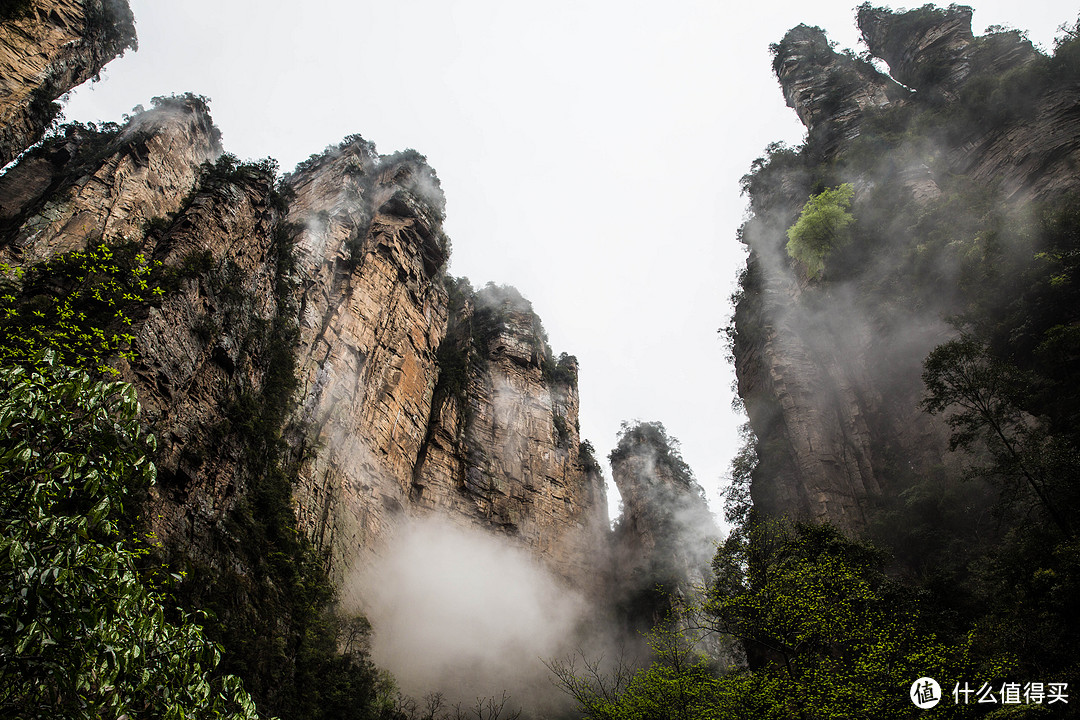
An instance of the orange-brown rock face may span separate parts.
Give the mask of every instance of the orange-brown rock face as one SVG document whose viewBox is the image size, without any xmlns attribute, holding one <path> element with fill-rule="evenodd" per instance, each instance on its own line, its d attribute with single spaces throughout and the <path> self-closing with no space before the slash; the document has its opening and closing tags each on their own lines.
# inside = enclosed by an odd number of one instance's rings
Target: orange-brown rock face
<svg viewBox="0 0 1080 720">
<path fill-rule="evenodd" d="M 29 154 L 0 179 L 0 261 L 25 267 L 103 238 L 109 242 L 135 242 L 146 255 L 171 267 L 179 285 L 135 322 L 133 347 L 138 358 L 120 368 L 138 387 L 146 421 L 159 437 L 160 482 L 151 495 L 152 527 L 170 549 L 203 566 L 236 561 L 215 554 L 214 546 L 229 536 L 229 515 L 244 505 L 252 470 L 252 432 L 258 432 L 268 396 L 288 405 L 285 433 L 297 478 L 292 499 L 300 531 L 326 552 L 335 578 L 372 558 L 395 525 L 411 515 L 438 513 L 512 537 L 565 578 L 598 586 L 607 524 L 602 478 L 580 458 L 577 419 L 576 363 L 554 364 L 532 308 L 520 296 L 504 307 L 497 291 L 481 291 L 468 301 L 492 325 L 459 393 L 435 392 L 447 384 L 449 299 L 444 271 L 450 245 L 441 228 L 444 200 L 435 174 L 415 151 L 382 156 L 357 136 L 305 163 L 287 180 L 287 216 L 267 171 L 224 161 L 203 166 L 222 153 L 203 99 L 191 95 L 162 101 L 118 128 L 72 128 Z M 298 387 L 294 392 L 277 370 L 294 362 Z"/>
<path fill-rule="evenodd" d="M 6 242 L 0 253 L 0 260 L 17 265 L 28 265 L 67 251 L 83 248 L 90 240 L 102 238 L 111 242 L 142 241 L 146 221 L 176 212 L 195 184 L 202 163 L 221 154 L 217 130 L 213 126 L 204 103 L 196 97 L 165 100 L 153 109 L 137 115 L 120 130 L 95 132 L 74 128 L 28 155 L 0 179 L 0 223 Z"/>
<path fill-rule="evenodd" d="M 525 545 L 566 578 L 595 577 L 598 533 L 606 533 L 606 505 L 599 473 L 586 472 L 578 460 L 576 368 L 563 369 L 560 383 L 543 376 L 542 363 L 550 354 L 531 308 L 517 295 L 520 307 L 503 307 L 490 290 L 470 298 L 454 321 L 458 328 L 470 323 L 477 303 L 495 326 L 481 356 L 460 333 L 447 338 L 449 300 L 442 272 L 449 246 L 441 228 L 443 196 L 431 169 L 413 152 L 380 158 L 365 141 L 353 139 L 301 168 L 288 182 L 295 192 L 288 219 L 295 226 L 300 334 L 298 361 L 301 385 L 294 425 L 295 443 L 303 459 L 295 499 L 301 529 L 330 554 L 336 575 L 372 558 L 397 524 L 410 515 L 433 513 L 505 533 Z M 458 393 L 445 392 L 455 344 L 471 363 Z"/>
<path fill-rule="evenodd" d="M 442 395 L 432 411 L 441 373 L 440 352 L 448 323 L 448 298 L 443 271 L 450 245 L 441 228 L 443 198 L 433 171 L 413 152 L 382 157 L 357 137 L 301 167 L 287 182 L 294 196 L 286 217 L 274 202 L 273 177 L 260 170 L 199 167 L 220 154 L 216 131 L 200 99 L 188 97 L 161 103 L 118 129 L 98 132 L 76 128 L 25 157 L 0 180 L 1 260 L 24 267 L 103 238 L 111 242 L 130 242 L 180 275 L 179 286 L 136 322 L 133 346 L 139 357 L 121 369 L 138 386 L 146 420 L 158 437 L 161 481 L 152 496 L 153 527 L 169 547 L 202 563 L 216 563 L 210 548 L 245 495 L 245 444 L 236 429 L 252 422 L 248 400 L 274 391 L 270 329 L 285 324 L 298 328 L 290 348 L 299 382 L 286 434 L 299 472 L 293 500 L 300 529 L 328 554 L 337 577 L 378 550 L 388 530 L 410 514 L 438 512 L 513 536 L 566 577 L 595 577 L 597 533 L 606 533 L 606 507 L 601 477 L 578 462 L 576 367 L 562 368 L 559 382 L 543 376 L 542 362 L 550 355 L 532 311 L 509 312 L 461 396 Z"/>
<path fill-rule="evenodd" d="M 296 193 L 289 219 L 299 227 L 296 250 L 301 289 L 299 298 L 300 340 L 298 359 L 301 386 L 297 421 L 300 435 L 296 440 L 308 456 L 302 465 L 296 499 L 301 526 L 322 548 L 332 551 L 335 571 L 375 544 L 406 506 L 413 469 L 426 433 L 428 414 L 438 372 L 435 356 L 446 327 L 446 295 L 440 275 L 449 247 L 441 228 L 442 195 L 430 167 L 412 155 L 379 158 L 369 144 L 356 139 L 296 173 L 289 183 Z"/>
<path fill-rule="evenodd" d="M 544 559 L 552 570 L 585 592 L 598 592 L 607 569 L 606 537 L 608 533 L 605 490 L 598 470 L 582 454 L 578 429 L 577 363 L 568 356 L 555 364 L 531 305 L 512 289 L 489 286 L 463 299 L 446 342 L 455 346 L 442 354 L 450 372 L 458 372 L 456 391 L 444 377 L 432 413 L 428 437 L 412 483 L 412 505 L 427 511 L 443 512 L 479 525 L 497 528 Z"/>
<path fill-rule="evenodd" d="M 25 13 L 14 13 L 6 9 L 0 16 L 0 166 L 5 165 L 41 137 L 55 113 L 53 101 L 71 89 L 98 74 L 106 63 L 129 48 L 135 48 L 135 31 L 132 15 L 126 0 L 34 0 Z"/>
</svg>

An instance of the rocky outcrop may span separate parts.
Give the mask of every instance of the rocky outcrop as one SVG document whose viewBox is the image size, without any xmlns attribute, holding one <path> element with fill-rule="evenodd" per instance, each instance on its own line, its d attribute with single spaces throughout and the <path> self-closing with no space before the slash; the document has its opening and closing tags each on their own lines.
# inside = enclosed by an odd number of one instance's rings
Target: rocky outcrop
<svg viewBox="0 0 1080 720">
<path fill-rule="evenodd" d="M 868 62 L 833 50 L 824 32 L 819 28 L 800 25 L 787 33 L 780 43 L 774 46 L 774 69 L 782 87 L 787 105 L 795 110 L 802 122 L 815 137 L 815 143 L 822 153 L 833 152 L 840 143 L 853 141 L 857 136 L 865 111 L 885 107 L 903 100 L 908 93 L 894 81 L 880 73 Z"/>
<path fill-rule="evenodd" d="M 614 603 L 632 631 L 647 632 L 659 624 L 672 624 L 684 638 L 713 661 L 725 666 L 739 664 L 738 655 L 724 639 L 712 633 L 701 634 L 697 616 L 705 603 L 705 594 L 712 578 L 711 564 L 721 535 L 707 504 L 703 490 L 678 452 L 677 441 L 669 437 L 661 423 L 643 422 L 622 429 L 617 447 L 610 455 L 613 477 L 622 498 L 622 511 L 612 535 Z"/>
<path fill-rule="evenodd" d="M 138 385 L 146 419 L 158 436 L 161 479 L 152 496 L 153 529 L 169 548 L 205 566 L 224 561 L 212 549 L 228 531 L 228 518 L 245 496 L 245 446 L 236 428 L 252 424 L 250 401 L 274 393 L 271 327 L 296 326 L 289 348 L 299 382 L 286 430 L 298 476 L 293 497 L 299 528 L 327 553 L 335 576 L 377 551 L 389 528 L 411 514 L 437 512 L 514 537 L 568 579 L 595 580 L 600 562 L 595 539 L 606 531 L 606 504 L 601 476 L 578 461 L 576 364 L 554 365 L 537 319 L 521 296 L 504 308 L 489 290 L 472 295 L 455 327 L 468 325 L 478 304 L 492 331 L 459 393 L 435 393 L 448 382 L 449 346 L 443 347 L 450 311 L 444 268 L 450 244 L 442 230 L 443 197 L 434 173 L 415 151 L 382 156 L 357 136 L 301 165 L 280 192 L 292 196 L 287 216 L 270 167 L 260 168 L 219 157 L 219 136 L 200 97 L 165 98 L 121 127 L 73 127 L 26 156 L 0 180 L 0 260 L 23 268 L 103 239 L 111 243 L 134 243 L 147 257 L 169 268 L 177 286 L 134 323 L 136 359 L 123 365 L 124 375 Z M 556 378 L 545 376 L 547 364 L 558 369 Z"/>
<path fill-rule="evenodd" d="M 64 252 L 84 248 L 90 240 L 103 239 L 112 242 L 143 242 L 147 222 L 177 212 L 195 186 L 202 163 L 220 155 L 219 133 L 214 126 L 204 100 L 193 96 L 160 99 L 155 108 L 137 115 L 122 128 L 87 128 L 75 126 L 27 155 L 0 179 L 0 232 L 5 240 L 0 250 L 0 260 L 26 266 Z"/>
<path fill-rule="evenodd" d="M 821 30 L 799 26 L 775 46 L 775 69 L 786 97 L 808 129 L 807 144 L 797 151 L 774 149 L 746 180 L 752 212 L 740 235 L 751 250 L 732 329 L 739 392 L 756 436 L 760 463 L 753 476 L 754 504 L 767 513 L 828 520 L 850 530 L 865 529 L 876 506 L 951 462 L 944 423 L 918 410 L 922 394 L 921 363 L 928 352 L 955 332 L 944 319 L 964 309 L 959 270 L 970 260 L 957 253 L 986 234 L 988 218 L 1004 224 L 1024 215 L 1021 203 L 1075 193 L 1080 181 L 1074 170 L 1080 158 L 1080 92 L 1053 81 L 1056 66 L 1013 31 L 973 37 L 970 9 L 955 6 L 898 13 L 862 5 L 858 21 L 870 52 L 887 61 L 900 87 L 862 61 L 834 52 Z M 854 184 L 855 241 L 831 252 L 823 278 L 810 278 L 785 251 L 786 233 L 811 194 L 845 181 Z M 957 198 L 983 198 L 992 195 L 991 205 L 967 212 Z"/>
<path fill-rule="evenodd" d="M 177 286 L 138 323 L 133 347 L 137 358 L 124 366 L 125 378 L 137 385 L 144 419 L 157 435 L 159 483 L 152 488 L 147 515 L 152 529 L 173 556 L 211 568 L 237 562 L 221 543 L 239 503 L 250 502 L 247 485 L 249 464 L 238 428 L 253 420 L 243 399 L 273 391 L 272 363 L 278 358 L 270 344 L 272 326 L 281 320 L 275 296 L 282 286 L 275 257 L 282 249 L 275 227 L 280 215 L 273 201 L 273 174 L 252 172 L 229 178 L 205 176 L 197 192 L 158 237 L 150 233 L 145 244 L 155 258 L 180 275 Z"/>
<path fill-rule="evenodd" d="M 766 259 L 753 256 L 744 284 L 747 293 L 736 308 L 734 348 L 739 393 L 758 441 L 759 466 L 754 474 L 752 492 L 755 506 L 767 514 L 826 520 L 851 531 L 866 527 L 874 503 L 896 488 L 896 468 L 930 468 L 944 463 L 947 433 L 942 425 L 919 411 L 921 359 L 948 336 L 948 326 L 932 312 L 908 314 L 909 332 L 896 330 L 904 320 L 899 312 L 882 325 L 874 307 L 861 308 L 846 291 L 800 285 L 793 273 L 769 266 Z M 752 221 L 743 232 L 752 248 L 766 229 Z"/>
<path fill-rule="evenodd" d="M 6 165 L 27 147 L 39 140 L 59 109 L 53 102 L 68 91 L 98 74 L 105 64 L 128 49 L 136 48 L 134 21 L 127 0 L 33 0 L 20 10 L 20 3 L 12 2 L 0 14 L 0 166 Z"/>
<path fill-rule="evenodd" d="M 277 592 L 270 567 L 296 543 L 280 536 L 265 548 L 251 546 L 267 533 L 294 534 L 293 526 L 254 517 L 278 512 L 290 489 L 297 530 L 325 557 L 331 576 L 339 581 L 379 555 L 392 530 L 411 517 L 434 515 L 490 531 L 527 550 L 571 587 L 598 601 L 611 589 L 609 530 L 603 475 L 578 429 L 577 361 L 570 356 L 553 357 L 538 316 L 515 289 L 490 285 L 478 290 L 445 274 L 451 244 L 442 229 L 445 201 L 434 172 L 414 150 L 385 156 L 357 135 L 311 158 L 279 182 L 273 162 L 243 163 L 224 153 L 203 97 L 160 98 L 119 126 L 71 126 L 26 154 L 0 178 L 0 261 L 21 269 L 100 242 L 129 248 L 161 270 L 161 295 L 131 318 L 131 356 L 118 362 L 119 372 L 137 386 L 145 421 L 157 437 L 159 482 L 151 491 L 145 514 L 170 559 L 211 583 L 219 578 L 237 591 L 226 612 L 244 612 L 259 593 Z M 648 545 L 625 550 L 655 556 L 664 528 L 644 530 L 650 499 L 633 500 L 635 537 Z M 692 578 L 687 564 L 683 589 L 705 577 L 711 547 Z M 48 22 L 74 28 L 79 24 L 59 9 Z M 87 20 L 86 34 L 101 30 Z M 36 76 L 39 89 L 53 82 Z"/>
<path fill-rule="evenodd" d="M 953 5 L 944 10 L 929 6 L 901 13 L 865 4 L 858 11 L 858 24 L 870 52 L 888 63 L 892 77 L 918 93 L 922 103 L 947 108 L 978 102 L 986 105 L 974 112 L 988 117 L 975 117 L 969 132 L 947 148 L 950 172 L 967 175 L 983 185 L 996 185 L 1008 199 L 1019 202 L 1058 197 L 1080 186 L 1075 169 L 1080 157 L 1078 140 L 1080 92 L 1073 84 L 1055 82 L 1051 65 L 1018 30 L 1000 30 L 977 38 L 971 30 L 972 8 Z M 993 87 L 1011 76 L 1017 86 Z M 1030 78 L 1022 79 L 1022 71 L 1036 67 Z"/>
<path fill-rule="evenodd" d="M 875 8 L 865 3 L 858 9 L 857 22 L 870 53 L 886 62 L 894 79 L 918 92 L 931 95 L 934 99 L 955 100 L 967 81 L 976 73 L 998 74 L 1013 70 L 1037 59 L 1038 55 L 1031 43 L 1018 32 L 1002 32 L 976 38 L 971 29 L 972 7 L 951 4 L 946 10 L 927 5 L 917 10 L 895 12 L 887 8 Z"/>
</svg>

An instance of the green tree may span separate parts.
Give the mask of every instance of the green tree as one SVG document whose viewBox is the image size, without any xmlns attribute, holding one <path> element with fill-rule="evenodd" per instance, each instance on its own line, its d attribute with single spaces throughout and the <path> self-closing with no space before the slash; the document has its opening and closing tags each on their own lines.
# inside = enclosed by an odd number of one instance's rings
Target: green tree
<svg viewBox="0 0 1080 720">
<path fill-rule="evenodd" d="M 984 345 L 969 335 L 936 347 L 925 360 L 923 378 L 928 394 L 922 405 L 930 413 L 948 413 L 947 422 L 952 429 L 950 449 L 962 448 L 974 452 L 985 448 L 992 462 L 972 472 L 1001 479 L 1011 491 L 1009 499 L 1015 499 L 1025 489 L 1035 498 L 1046 514 L 1067 538 L 1073 535 L 1072 523 L 1062 509 L 1071 505 L 1075 474 L 1080 465 L 1080 455 L 1066 438 L 1048 433 L 1039 420 L 1022 411 L 1022 400 L 1035 381 L 1031 375 L 992 355 Z"/>
<path fill-rule="evenodd" d="M 700 717 L 718 720 L 752 717 L 766 719 L 787 717 L 777 709 L 775 680 L 741 671 L 718 677 L 710 667 L 707 659 L 694 653 L 689 642 L 669 626 L 661 626 L 646 636 L 654 660 L 646 667 L 636 667 L 632 660 L 620 655 L 613 662 L 585 657 L 582 653 L 560 660 L 548 662 L 555 684 L 575 700 L 580 711 L 587 720 L 693 720 Z"/>
<path fill-rule="evenodd" d="M 786 247 L 788 254 L 806 267 L 808 276 L 812 278 L 820 276 L 824 269 L 824 260 L 830 251 L 847 243 L 850 239 L 849 227 L 854 219 L 848 210 L 854 195 L 854 188 L 849 182 L 811 196 L 802 210 L 799 219 L 787 230 L 788 240 Z"/>
<path fill-rule="evenodd" d="M 52 355 L 44 355 L 32 368 L 0 368 L 0 591 L 0 716 L 16 718 L 222 718 L 254 720 L 258 713 L 235 676 L 215 677 L 221 650 L 206 639 L 195 618 L 169 607 L 141 578 L 136 564 L 141 554 L 124 536 L 123 518 L 126 505 L 156 477 L 148 456 L 155 444 L 140 432 L 135 390 L 125 383 L 96 381 L 85 372 L 53 364 Z"/>
<path fill-rule="evenodd" d="M 832 526 L 755 520 L 744 539 L 724 544 L 714 562 L 717 579 L 707 610 L 713 616 L 716 629 L 742 639 L 755 672 L 772 679 L 776 701 L 788 717 L 811 718 L 855 717 L 876 718 L 905 717 L 911 707 L 907 692 L 913 680 L 929 674 L 945 686 L 969 677 L 999 677 L 1002 663 L 991 660 L 978 672 L 968 667 L 967 647 L 949 647 L 921 625 L 917 599 L 883 572 L 885 556 L 870 545 L 848 539 Z"/>
</svg>

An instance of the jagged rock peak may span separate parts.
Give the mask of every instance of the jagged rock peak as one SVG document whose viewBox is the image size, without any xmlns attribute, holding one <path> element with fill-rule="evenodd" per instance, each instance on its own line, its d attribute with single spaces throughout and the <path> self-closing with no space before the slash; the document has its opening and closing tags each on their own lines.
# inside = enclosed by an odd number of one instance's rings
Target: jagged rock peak
<svg viewBox="0 0 1080 720">
<path fill-rule="evenodd" d="M 419 243 L 427 279 L 433 279 L 449 258 L 451 242 L 442 229 L 445 212 L 445 198 L 437 176 L 422 154 L 410 149 L 385 156 L 378 154 L 374 144 L 357 135 L 351 135 L 335 146 L 331 146 L 300 163 L 284 180 L 296 197 L 291 205 L 290 220 L 307 229 L 308 238 L 300 240 L 298 247 L 302 269 L 308 261 L 321 262 L 330 254 L 338 253 L 348 259 L 360 249 L 362 237 L 368 233 L 379 216 L 407 222 Z"/>
<path fill-rule="evenodd" d="M 372 142 L 366 140 L 360 135 L 354 134 L 347 137 L 336 146 L 331 146 L 301 162 L 287 178 L 294 185 L 300 185 L 320 174 L 344 174 L 355 179 L 366 178 L 365 185 L 370 189 L 376 186 L 390 187 L 410 193 L 413 197 L 405 205 L 415 211 L 417 202 L 423 205 L 423 214 L 432 216 L 440 222 L 445 218 L 445 196 L 435 170 L 429 165 L 425 156 L 413 149 L 408 149 L 388 155 L 380 155 Z M 389 197 L 374 198 L 379 207 L 386 202 Z"/>
<path fill-rule="evenodd" d="M 944 10 L 929 4 L 917 9 L 898 12 L 864 3 L 858 8 L 857 19 L 858 25 L 871 54 L 884 60 L 889 65 L 892 77 L 907 86 L 922 92 L 933 92 L 951 98 L 972 74 L 979 71 L 999 72 L 1019 66 L 1036 58 L 1038 54 L 1030 42 L 1017 31 L 996 32 L 976 39 L 971 26 L 973 11 L 971 7 L 953 4 Z"/>
<path fill-rule="evenodd" d="M 825 150 L 858 136 L 863 111 L 883 107 L 902 100 L 907 92 L 890 78 L 878 72 L 870 63 L 848 54 L 836 53 L 822 28 L 802 24 L 789 31 L 780 42 L 771 47 L 774 54 L 773 68 L 782 87 L 787 105 L 793 108 L 810 133 L 819 136 Z"/>
<path fill-rule="evenodd" d="M 613 534 L 613 559 L 620 604 L 628 609 L 628 622 L 639 629 L 646 629 L 661 621 L 672 621 L 698 651 L 727 665 L 738 662 L 717 636 L 700 637 L 694 629 L 693 608 L 702 606 L 702 589 L 708 586 L 709 570 L 720 533 L 708 508 L 704 494 L 678 450 L 678 443 L 659 422 L 636 422 L 622 426 L 617 447 L 609 456 L 613 476 L 622 500 L 622 511 Z"/>
<path fill-rule="evenodd" d="M 662 424 L 658 422 L 638 422 L 633 424 L 625 423 L 619 433 L 619 443 L 609 456 L 618 481 L 620 475 L 616 466 L 644 463 L 650 466 L 648 472 L 628 475 L 627 480 L 643 480 L 650 484 L 659 482 L 703 497 L 703 490 L 694 479 L 692 471 L 682 458 L 678 448 L 678 441 L 670 437 Z"/>
<path fill-rule="evenodd" d="M 486 355 L 490 358 L 503 356 L 519 365 L 541 367 L 544 361 L 551 353 L 547 343 L 547 335 L 530 301 L 523 297 L 515 287 L 490 283 L 479 289 L 474 296 L 474 317 L 479 326 L 479 331 Z"/>
</svg>

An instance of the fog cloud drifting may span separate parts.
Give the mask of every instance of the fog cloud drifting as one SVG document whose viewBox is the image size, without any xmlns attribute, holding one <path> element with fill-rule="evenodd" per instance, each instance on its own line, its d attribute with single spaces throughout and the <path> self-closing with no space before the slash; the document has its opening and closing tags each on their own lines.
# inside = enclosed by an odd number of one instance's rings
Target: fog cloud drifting
<svg viewBox="0 0 1080 720">
<path fill-rule="evenodd" d="M 451 702 L 471 703 L 477 697 L 511 695 L 513 704 L 536 708 L 565 700 L 553 686 L 543 660 L 571 652 L 588 610 L 583 599 L 548 572 L 526 551 L 480 528 L 458 526 L 438 517 L 409 520 L 396 530 L 379 559 L 353 579 L 364 599 L 363 610 L 375 629 L 371 647 L 372 661 L 391 672 L 405 693 L 418 697 L 433 691 L 442 691 Z"/>
</svg>

